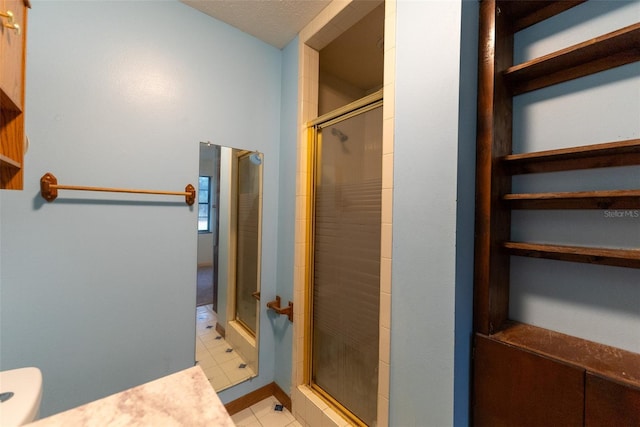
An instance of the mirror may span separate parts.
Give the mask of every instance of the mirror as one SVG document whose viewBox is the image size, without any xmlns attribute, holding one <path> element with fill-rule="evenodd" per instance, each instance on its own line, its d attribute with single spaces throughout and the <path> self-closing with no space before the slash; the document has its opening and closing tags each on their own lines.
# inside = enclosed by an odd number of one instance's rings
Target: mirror
<svg viewBox="0 0 640 427">
<path fill-rule="evenodd" d="M 198 202 L 198 282 L 196 318 L 196 363 L 200 365 L 217 392 L 254 377 L 258 374 L 258 347 L 260 308 L 261 225 L 262 211 L 262 154 L 254 151 L 225 147 L 208 143 L 200 143 L 200 160 Z"/>
</svg>

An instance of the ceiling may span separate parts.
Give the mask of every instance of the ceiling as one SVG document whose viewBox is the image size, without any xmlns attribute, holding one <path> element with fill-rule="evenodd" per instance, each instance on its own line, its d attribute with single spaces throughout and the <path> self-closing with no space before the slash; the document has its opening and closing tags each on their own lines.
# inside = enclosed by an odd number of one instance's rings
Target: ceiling
<svg viewBox="0 0 640 427">
<path fill-rule="evenodd" d="M 280 49 L 284 48 L 299 32 L 329 4 L 332 0 L 180 0 L 185 4 L 234 27 Z"/>
</svg>

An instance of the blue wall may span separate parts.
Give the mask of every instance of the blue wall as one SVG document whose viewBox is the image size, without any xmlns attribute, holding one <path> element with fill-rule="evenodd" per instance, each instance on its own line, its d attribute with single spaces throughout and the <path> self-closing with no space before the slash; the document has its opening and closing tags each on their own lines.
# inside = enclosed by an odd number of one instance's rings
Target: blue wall
<svg viewBox="0 0 640 427">
<path fill-rule="evenodd" d="M 43 417 L 194 365 L 197 210 L 187 207 L 179 198 L 101 193 L 61 192 L 58 200 L 49 205 L 39 197 L 39 178 L 47 171 L 53 172 L 63 184 L 182 190 L 187 183 L 197 183 L 199 141 L 208 140 L 222 145 L 251 148 L 265 153 L 262 293 L 265 299 L 275 296 L 277 256 L 273 241 L 277 243 L 280 139 L 281 51 L 176 1 L 148 2 L 119 2 L 35 1 L 29 17 L 26 127 L 32 145 L 26 155 L 24 192 L 0 191 L 2 239 L 0 245 L 0 370 L 32 365 L 42 368 L 44 378 Z M 261 335 L 261 375 L 256 379 L 221 394 L 225 401 L 273 381 L 274 353 L 273 334 Z M 265 310 L 261 319 L 263 327 L 270 325 Z"/>
<path fill-rule="evenodd" d="M 475 191 L 476 132 L 477 92 L 478 36 L 479 2 L 472 0 L 462 0 L 460 63 L 458 143 L 456 231 L 456 257 L 454 349 L 454 426 L 468 426 L 470 417 L 471 367 L 473 304 L 474 249 Z"/>
<path fill-rule="evenodd" d="M 471 320 L 473 221 L 473 167 L 475 131 L 475 56 L 474 35 L 477 31 L 477 5 L 465 5 L 464 15 L 461 1 L 398 1 L 397 9 L 393 232 L 390 407 L 389 426 L 452 425 L 454 418 L 457 425 L 466 425 L 468 418 L 469 343 L 471 332 Z M 461 50 L 470 56 L 461 59 Z"/>
<path fill-rule="evenodd" d="M 284 304 L 293 300 L 293 289 L 295 250 L 295 214 L 297 170 L 297 147 L 298 61 L 299 56 L 297 36 L 283 51 L 282 72 L 282 106 L 280 135 L 279 192 L 278 245 L 278 269 L 276 289 Z M 287 394 L 291 394 L 293 324 L 284 316 L 278 316 L 270 312 L 269 320 L 273 331 L 275 342 L 275 381 Z"/>
</svg>

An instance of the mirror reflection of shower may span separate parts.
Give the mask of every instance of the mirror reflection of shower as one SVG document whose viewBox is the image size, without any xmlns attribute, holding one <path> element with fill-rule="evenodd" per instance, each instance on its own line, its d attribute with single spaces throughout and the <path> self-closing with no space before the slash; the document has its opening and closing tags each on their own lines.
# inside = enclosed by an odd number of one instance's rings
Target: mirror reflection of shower
<svg viewBox="0 0 640 427">
<path fill-rule="evenodd" d="M 237 177 L 236 186 L 235 206 L 237 211 L 231 213 L 235 221 L 235 287 L 234 321 L 238 322 L 238 327 L 243 328 L 245 332 L 255 337 L 257 335 L 258 321 L 257 301 L 259 301 L 260 264 L 260 243 L 261 183 L 261 153 L 240 151 L 236 154 L 237 160 L 234 164 L 237 168 L 234 176 Z"/>
<path fill-rule="evenodd" d="M 262 186 L 262 171 L 263 157 L 261 153 L 220 146 L 209 142 L 201 142 L 198 201 L 198 283 L 196 321 L 196 363 L 201 366 L 214 389 L 219 391 L 256 376 L 258 372 L 259 305 Z M 251 323 L 251 329 L 236 320 L 238 304 L 243 307 L 245 323 Z M 247 183 L 247 173 L 241 173 L 243 163 L 250 165 L 251 181 Z M 253 210 L 247 210 L 242 206 L 251 206 Z"/>
</svg>

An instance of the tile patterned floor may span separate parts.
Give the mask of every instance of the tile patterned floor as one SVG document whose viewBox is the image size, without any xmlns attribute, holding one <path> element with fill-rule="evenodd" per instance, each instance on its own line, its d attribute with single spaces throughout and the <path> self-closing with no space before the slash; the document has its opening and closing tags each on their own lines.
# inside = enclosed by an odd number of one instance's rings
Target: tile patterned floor
<svg viewBox="0 0 640 427">
<path fill-rule="evenodd" d="M 235 351 L 228 352 L 230 345 L 215 331 L 216 315 L 211 305 L 197 307 L 196 316 L 196 356 L 197 364 L 201 366 L 214 389 L 218 391 L 249 378 L 255 376 L 250 367 L 240 368 L 244 361 Z M 275 397 L 271 396 L 232 416 L 233 420 L 237 427 L 303 427 L 295 419 L 289 410 L 283 407 L 281 411 L 275 409 L 280 403 Z"/>
<path fill-rule="evenodd" d="M 200 365 L 214 389 L 218 392 L 233 385 L 255 376 L 251 368 L 247 366 L 241 356 L 232 349 L 224 339 L 215 331 L 216 319 L 216 314 L 212 309 L 211 305 L 197 307 L 196 314 L 196 364 Z"/>
<path fill-rule="evenodd" d="M 237 427 L 303 427 L 286 408 L 282 408 L 282 411 L 275 410 L 275 406 L 280 404 L 276 398 L 272 396 L 255 404 L 248 408 L 233 415 L 232 418 Z"/>
</svg>

